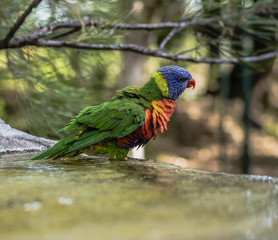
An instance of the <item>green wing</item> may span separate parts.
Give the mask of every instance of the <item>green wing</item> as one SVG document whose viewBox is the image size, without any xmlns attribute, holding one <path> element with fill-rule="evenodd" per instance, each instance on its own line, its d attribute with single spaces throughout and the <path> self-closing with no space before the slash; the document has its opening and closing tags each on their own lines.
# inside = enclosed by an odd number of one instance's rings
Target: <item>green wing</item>
<svg viewBox="0 0 278 240">
<path fill-rule="evenodd" d="M 74 119 L 65 127 L 58 132 L 67 131 L 71 131 L 72 133 L 58 142 L 52 147 L 31 159 L 31 160 L 40 159 L 46 157 L 52 157 L 57 158 L 79 150 L 108 139 L 119 138 L 123 137 L 135 131 L 138 127 L 143 125 L 145 113 L 146 100 L 138 98 L 134 99 L 122 98 L 114 98 L 111 102 L 106 102 L 100 105 L 96 106 L 87 107 Z"/>
</svg>

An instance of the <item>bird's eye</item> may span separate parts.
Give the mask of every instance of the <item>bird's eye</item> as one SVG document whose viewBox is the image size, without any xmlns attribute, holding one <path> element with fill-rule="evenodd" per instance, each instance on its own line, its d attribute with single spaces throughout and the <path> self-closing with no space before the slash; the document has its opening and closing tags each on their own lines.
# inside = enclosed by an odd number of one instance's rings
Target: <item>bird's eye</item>
<svg viewBox="0 0 278 240">
<path fill-rule="evenodd" d="M 180 77 L 176 80 L 179 82 L 183 82 L 187 79 L 185 79 L 181 77 Z"/>
</svg>

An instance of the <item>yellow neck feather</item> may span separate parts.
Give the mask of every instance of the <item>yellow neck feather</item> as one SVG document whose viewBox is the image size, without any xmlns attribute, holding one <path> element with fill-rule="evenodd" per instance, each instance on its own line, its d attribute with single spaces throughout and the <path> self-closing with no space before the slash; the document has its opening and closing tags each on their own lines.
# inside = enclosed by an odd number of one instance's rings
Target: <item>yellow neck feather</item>
<svg viewBox="0 0 278 240">
<path fill-rule="evenodd" d="M 152 76 L 155 80 L 155 82 L 157 86 L 161 92 L 163 96 L 167 97 L 168 95 L 168 87 L 166 79 L 164 78 L 160 72 L 155 72 Z"/>
</svg>

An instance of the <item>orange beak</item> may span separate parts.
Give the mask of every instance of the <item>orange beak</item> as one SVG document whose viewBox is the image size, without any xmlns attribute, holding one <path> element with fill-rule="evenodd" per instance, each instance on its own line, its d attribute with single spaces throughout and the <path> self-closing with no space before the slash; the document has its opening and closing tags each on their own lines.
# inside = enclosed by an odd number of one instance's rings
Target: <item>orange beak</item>
<svg viewBox="0 0 278 240">
<path fill-rule="evenodd" d="M 195 86 L 195 80 L 193 78 L 188 82 L 187 87 L 188 88 L 193 87 L 194 90 Z"/>
</svg>

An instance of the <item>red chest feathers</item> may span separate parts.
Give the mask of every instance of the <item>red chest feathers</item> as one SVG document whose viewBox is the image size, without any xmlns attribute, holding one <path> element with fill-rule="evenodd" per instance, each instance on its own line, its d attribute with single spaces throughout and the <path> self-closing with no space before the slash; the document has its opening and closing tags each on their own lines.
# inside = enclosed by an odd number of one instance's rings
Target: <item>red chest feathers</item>
<svg viewBox="0 0 278 240">
<path fill-rule="evenodd" d="M 142 130 L 145 138 L 149 139 L 154 138 L 157 136 L 159 130 L 163 133 L 167 128 L 167 123 L 172 115 L 174 111 L 175 103 L 175 101 L 166 98 L 158 101 L 152 101 L 151 104 L 153 108 L 151 111 L 151 109 L 147 109 L 145 115 L 145 121 L 142 127 Z"/>
<path fill-rule="evenodd" d="M 166 99 L 156 101 L 152 101 L 151 104 L 154 109 L 146 109 L 145 116 L 145 122 L 138 129 L 127 136 L 122 138 L 118 138 L 116 144 L 121 147 L 125 148 L 130 149 L 136 146 L 142 146 L 146 144 L 151 138 L 155 138 L 159 131 L 164 132 L 167 128 L 167 123 L 174 112 L 175 102 L 172 100 Z"/>
</svg>

